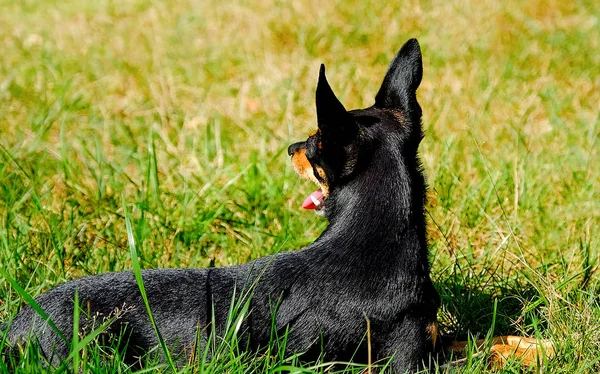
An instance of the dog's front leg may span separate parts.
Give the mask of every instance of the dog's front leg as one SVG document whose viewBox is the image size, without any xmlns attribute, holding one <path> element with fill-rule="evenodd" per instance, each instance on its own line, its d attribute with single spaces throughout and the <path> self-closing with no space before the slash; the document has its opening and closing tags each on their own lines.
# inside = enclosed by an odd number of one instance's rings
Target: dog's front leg
<svg viewBox="0 0 600 374">
<path fill-rule="evenodd" d="M 429 332 L 431 323 L 430 319 L 412 315 L 408 315 L 403 319 L 402 323 L 398 325 L 392 330 L 378 338 L 378 350 L 375 355 L 380 363 L 384 363 L 391 357 L 391 361 L 386 372 L 399 373 L 413 373 L 431 366 L 430 359 L 430 354 L 433 349 L 433 343 Z"/>
</svg>

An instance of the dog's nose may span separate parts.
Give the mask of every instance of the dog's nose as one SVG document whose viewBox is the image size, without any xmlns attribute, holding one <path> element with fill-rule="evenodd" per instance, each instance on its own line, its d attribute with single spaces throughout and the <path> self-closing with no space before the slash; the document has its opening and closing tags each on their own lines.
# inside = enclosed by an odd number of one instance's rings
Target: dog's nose
<svg viewBox="0 0 600 374">
<path fill-rule="evenodd" d="M 291 156 L 297 151 L 302 148 L 303 148 L 304 142 L 296 142 L 298 143 L 291 144 L 288 148 L 288 155 Z"/>
</svg>

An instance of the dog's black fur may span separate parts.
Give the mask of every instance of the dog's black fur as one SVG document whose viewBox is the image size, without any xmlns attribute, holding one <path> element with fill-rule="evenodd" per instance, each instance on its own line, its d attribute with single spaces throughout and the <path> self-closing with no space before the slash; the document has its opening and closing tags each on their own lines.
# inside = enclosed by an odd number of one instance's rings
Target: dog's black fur
<svg viewBox="0 0 600 374">
<path fill-rule="evenodd" d="M 325 360 L 350 360 L 367 362 L 365 315 L 370 321 L 373 360 L 393 356 L 392 367 L 395 372 L 414 371 L 423 365 L 433 348 L 431 325 L 435 323 L 439 297 L 430 280 L 424 210 L 426 185 L 416 150 L 422 138 L 421 109 L 415 96 L 422 77 L 422 62 L 419 43 L 413 38 L 403 46 L 391 64 L 372 107 L 347 112 L 334 94 L 325 77 L 325 68 L 321 67 L 316 95 L 318 130 L 305 141 L 291 145 L 288 151 L 299 174 L 318 183 L 326 197 L 320 211 L 329 221 L 328 227 L 316 241 L 302 250 L 277 254 L 238 266 L 206 269 L 159 269 L 142 271 L 144 284 L 154 318 L 162 335 L 173 350 L 187 353 L 195 345 L 198 328 L 206 336 L 206 327 L 214 317 L 217 334 L 222 333 L 232 299 L 254 283 L 249 314 L 243 329 L 251 350 L 269 343 L 273 319 L 278 330 L 290 329 L 286 348 L 291 352 L 307 352 L 306 359 L 313 359 L 323 351 Z M 91 325 L 91 316 L 120 316 L 108 329 L 116 334 L 125 327 L 129 337 L 127 357 L 131 358 L 158 345 L 132 271 L 85 277 L 60 285 L 35 299 L 66 337 L 72 337 L 73 301 L 76 290 L 82 310 L 80 326 Z M 55 364 L 68 355 L 68 347 L 28 305 L 15 318 L 8 328 L 8 341 L 14 346 L 32 338 L 37 339 L 44 355 Z"/>
</svg>

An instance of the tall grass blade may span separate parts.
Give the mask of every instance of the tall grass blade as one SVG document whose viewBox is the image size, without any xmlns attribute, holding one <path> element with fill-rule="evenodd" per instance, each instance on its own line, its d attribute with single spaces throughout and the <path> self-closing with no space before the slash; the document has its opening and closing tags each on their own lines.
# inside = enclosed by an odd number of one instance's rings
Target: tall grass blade
<svg viewBox="0 0 600 374">
<path fill-rule="evenodd" d="M 132 265 L 136 281 L 148 315 L 152 326 L 160 343 L 161 348 L 169 365 L 173 372 L 177 372 L 175 366 L 168 348 L 155 322 L 148 300 L 145 289 L 141 272 L 141 267 L 139 263 L 131 221 L 124 195 L 122 198 L 122 204 L 125 220 Z"/>
<path fill-rule="evenodd" d="M 42 318 L 65 343 L 69 344 L 68 340 L 61 330 L 57 328 L 57 327 L 51 319 L 49 315 L 40 307 L 31 295 L 30 295 L 22 288 L 19 285 L 3 268 L 0 268 L 0 275 L 6 279 L 20 296 L 24 299 L 31 308 Z"/>
</svg>

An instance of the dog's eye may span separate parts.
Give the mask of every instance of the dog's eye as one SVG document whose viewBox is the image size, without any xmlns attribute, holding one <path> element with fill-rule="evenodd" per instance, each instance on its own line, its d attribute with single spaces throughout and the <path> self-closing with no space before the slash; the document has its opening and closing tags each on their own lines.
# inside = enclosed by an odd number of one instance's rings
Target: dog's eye
<svg viewBox="0 0 600 374">
<path fill-rule="evenodd" d="M 312 162 L 314 159 L 318 157 L 319 147 L 320 140 L 319 140 L 317 136 L 312 136 L 307 139 L 306 144 L 306 155 L 308 159 Z"/>
</svg>

